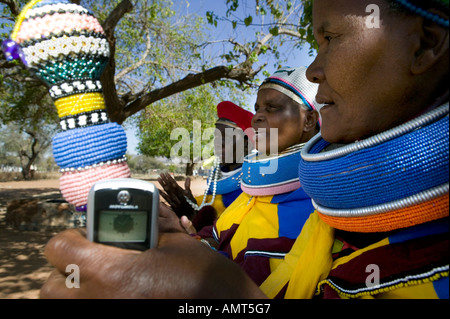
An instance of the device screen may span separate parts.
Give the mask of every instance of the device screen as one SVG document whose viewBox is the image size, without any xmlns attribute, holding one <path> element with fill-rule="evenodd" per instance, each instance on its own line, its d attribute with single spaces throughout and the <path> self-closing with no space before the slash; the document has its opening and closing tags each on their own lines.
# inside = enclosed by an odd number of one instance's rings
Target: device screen
<svg viewBox="0 0 450 319">
<path fill-rule="evenodd" d="M 98 238 L 99 242 L 145 242 L 147 235 L 148 215 L 146 211 L 132 211 L 110 210 L 101 210 L 99 213 L 99 217 Z"/>
</svg>

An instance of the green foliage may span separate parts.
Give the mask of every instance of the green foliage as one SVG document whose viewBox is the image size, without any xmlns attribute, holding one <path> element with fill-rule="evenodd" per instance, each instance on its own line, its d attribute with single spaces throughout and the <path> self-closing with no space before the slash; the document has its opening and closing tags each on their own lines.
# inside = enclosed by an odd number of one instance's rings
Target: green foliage
<svg viewBox="0 0 450 319">
<path fill-rule="evenodd" d="M 209 140 L 202 140 L 208 137 L 206 129 L 215 128 L 215 123 L 217 119 L 217 104 L 222 101 L 230 99 L 222 96 L 226 91 L 222 92 L 214 89 L 211 85 L 204 85 L 150 105 L 141 115 L 139 131 L 139 137 L 140 141 L 138 148 L 140 153 L 149 156 L 163 156 L 169 158 L 171 154 L 172 147 L 183 139 L 181 135 L 175 140 L 170 139 L 171 134 L 176 129 L 183 129 L 189 131 L 190 140 L 190 149 L 189 158 L 184 159 L 185 162 L 192 162 L 194 154 L 194 143 L 200 143 L 202 150 L 213 142 L 212 135 Z M 235 91 L 233 102 L 245 107 L 244 101 L 246 97 L 231 87 L 231 92 Z M 195 125 L 202 124 L 198 127 Z M 209 156 L 213 155 L 212 151 Z"/>
<path fill-rule="evenodd" d="M 238 82 L 221 78 L 213 83 L 174 95 L 152 104 L 141 114 L 140 133 L 141 142 L 139 148 L 142 154 L 168 156 L 175 141 L 170 141 L 170 132 L 176 127 L 192 127 L 193 120 L 200 120 L 205 127 L 212 127 L 216 117 L 216 104 L 222 100 L 230 100 L 236 103 L 247 100 L 243 94 L 254 95 L 248 90 L 258 85 L 260 79 L 253 75 L 259 73 L 266 77 L 270 75 L 265 68 L 269 54 L 276 59 L 275 69 L 285 63 L 280 48 L 287 42 L 291 48 L 309 45 L 311 55 L 316 47 L 312 34 L 311 21 L 312 0 L 223 0 L 227 5 L 225 16 L 209 10 L 204 17 L 183 13 L 182 8 L 189 2 L 165 0 L 133 0 L 134 10 L 122 17 L 114 29 L 115 43 L 115 82 L 117 90 L 117 99 L 125 106 L 154 90 L 163 88 L 184 78 L 188 74 L 197 74 L 216 66 L 225 65 L 230 71 L 240 67 L 251 73 L 248 79 Z M 22 128 L 56 127 L 58 121 L 55 108 L 47 93 L 47 89 L 35 80 L 31 81 L 32 75 L 17 61 L 14 66 L 0 67 L 0 123 L 18 122 Z M 82 0 L 80 4 L 92 10 L 100 22 L 104 21 L 122 0 Z M 13 26 L 14 17 L 4 2 L 0 0 L 0 10 L 3 18 L 0 22 L 0 33 L 4 37 L 9 34 Z M 235 31 L 236 37 L 230 40 L 209 38 L 215 28 L 228 28 Z M 286 36 L 284 30 L 297 31 L 298 37 Z M 29 0 L 15 0 L 22 6 Z M 269 35 L 273 36 L 266 42 L 261 42 Z M 4 57 L 0 53 L 0 63 L 4 62 Z M 246 28 L 251 32 L 242 32 L 242 28 Z M 213 31 L 208 33 L 209 26 Z"/>
<path fill-rule="evenodd" d="M 228 63 L 238 63 L 242 57 L 242 53 L 254 50 L 259 40 L 270 34 L 272 37 L 267 44 L 264 44 L 265 49 L 256 53 L 260 56 L 271 54 L 276 58 L 275 68 L 279 68 L 287 62 L 282 56 L 280 48 L 288 42 L 290 48 L 297 49 L 309 46 L 309 54 L 314 55 L 317 49 L 312 30 L 312 0 L 226 0 L 227 10 L 223 18 L 216 13 L 211 11 L 207 13 L 207 22 L 211 25 L 221 28 L 224 23 L 231 23 L 232 29 L 238 29 L 239 25 L 254 31 L 256 41 L 247 41 L 244 47 L 234 47 L 222 55 Z M 253 14 L 248 14 L 248 8 L 254 8 Z M 264 61 L 265 59 L 259 58 L 258 61 Z M 255 78 L 255 82 L 260 81 Z M 218 26 L 219 22 L 223 24 Z"/>
</svg>

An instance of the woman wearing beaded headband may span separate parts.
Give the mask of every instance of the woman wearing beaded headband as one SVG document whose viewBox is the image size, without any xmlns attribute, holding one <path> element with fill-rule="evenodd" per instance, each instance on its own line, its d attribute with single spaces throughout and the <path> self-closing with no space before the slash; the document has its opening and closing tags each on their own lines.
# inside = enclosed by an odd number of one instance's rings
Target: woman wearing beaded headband
<svg viewBox="0 0 450 319">
<path fill-rule="evenodd" d="M 333 193 L 340 190 L 335 186 L 326 198 L 314 184 L 341 176 L 324 171 L 318 176 L 301 175 L 302 185 L 311 193 L 318 211 L 309 218 L 291 252 L 259 289 L 231 263 L 227 263 L 197 243 L 179 234 L 164 234 L 159 248 L 132 259 L 136 277 L 165 283 L 150 287 L 136 279 L 130 287 L 142 297 L 250 297 L 275 296 L 284 288 L 289 298 L 312 298 L 317 291 L 317 297 L 330 298 L 448 298 L 449 287 L 448 276 L 449 245 L 448 240 L 448 94 L 449 52 L 448 29 L 429 18 L 404 6 L 404 10 L 393 9 L 394 0 L 315 0 L 313 9 L 314 31 L 320 50 L 308 73 L 309 80 L 319 83 L 318 101 L 328 103 L 322 110 L 322 136 L 327 142 L 313 139 L 305 149 L 300 167 L 302 175 L 309 164 L 328 162 L 334 169 L 334 173 L 353 174 L 372 168 L 371 161 L 377 148 L 387 155 L 375 164 L 392 163 L 392 159 L 398 159 L 399 167 L 378 171 L 377 178 L 388 176 L 393 184 L 397 178 L 392 173 L 408 172 L 399 180 L 400 184 L 387 186 L 390 202 L 382 203 L 373 202 L 369 207 L 361 207 L 360 191 L 370 191 L 374 185 L 363 175 L 353 188 L 358 207 L 337 206 Z M 69 260 L 78 264 L 94 265 L 99 255 L 107 256 L 105 248 L 99 248 L 73 232 L 67 232 L 48 245 L 47 254 L 62 273 Z M 45 290 L 52 297 L 75 296 L 73 290 L 64 289 L 65 276 L 55 275 Z M 448 22 L 448 14 L 435 4 L 443 4 L 448 12 L 448 1 L 433 0 L 424 10 Z M 367 28 L 366 21 L 372 17 L 365 9 L 375 3 L 381 15 L 379 28 Z M 406 153 L 401 144 L 394 146 L 400 136 L 427 147 L 425 151 L 414 149 Z M 101 287 L 110 287 L 130 276 L 118 276 L 115 270 L 114 276 L 102 277 L 104 284 L 96 287 L 101 297 Z M 131 253 L 114 251 L 114 260 L 126 270 Z M 420 168 L 436 176 L 438 185 L 431 185 L 429 180 L 421 186 Z M 341 158 L 356 161 L 342 171 L 334 161 Z M 424 153 L 433 153 L 435 160 L 423 166 L 421 161 Z M 161 269 L 157 264 L 166 264 L 181 262 L 184 266 Z M 122 286 L 113 295 L 120 297 L 132 290 Z M 332 150 L 339 142 L 350 145 Z M 86 257 L 73 260 L 74 252 Z M 417 193 L 412 195 L 406 193 L 410 187 Z M 368 192 L 363 198 L 374 199 Z M 192 262 L 191 273 L 185 270 Z M 400 166 L 404 159 L 409 166 Z"/>
<path fill-rule="evenodd" d="M 303 191 L 298 180 L 297 168 L 300 160 L 300 151 L 304 144 L 318 132 L 318 121 L 317 104 L 312 102 L 317 91 L 317 86 L 307 81 L 305 74 L 306 68 L 282 68 L 266 79 L 260 87 L 255 105 L 255 114 L 252 120 L 252 126 L 255 131 L 255 145 L 258 152 L 245 157 L 242 167 L 241 189 L 243 193 L 225 210 L 212 227 L 202 229 L 198 235 L 241 266 L 257 284 L 261 284 L 289 250 L 300 232 L 305 221 L 313 211 L 310 198 Z"/>
</svg>

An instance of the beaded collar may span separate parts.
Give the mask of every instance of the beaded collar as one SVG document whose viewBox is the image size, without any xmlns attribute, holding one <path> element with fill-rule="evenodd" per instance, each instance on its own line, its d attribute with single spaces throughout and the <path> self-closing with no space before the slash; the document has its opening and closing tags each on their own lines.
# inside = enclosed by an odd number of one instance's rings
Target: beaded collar
<svg viewBox="0 0 450 319">
<path fill-rule="evenodd" d="M 242 167 L 232 171 L 228 172 L 224 172 L 220 170 L 220 167 L 217 168 L 220 171 L 219 178 L 216 183 L 216 194 L 226 194 L 234 191 L 240 189 L 241 183 L 242 171 Z M 208 194 L 212 194 L 212 186 L 208 190 Z"/>
<path fill-rule="evenodd" d="M 364 140 L 329 151 L 324 151 L 330 144 L 322 139 L 319 133 L 302 150 L 299 172 L 300 180 L 305 191 L 313 200 L 313 204 L 324 221 L 338 229 L 361 232 L 382 232 L 407 227 L 448 216 L 449 200 L 449 104 L 447 103 L 415 119 L 397 127 Z"/>
<path fill-rule="evenodd" d="M 300 184 L 298 176 L 298 166 L 300 159 L 300 154 L 302 147 L 306 144 L 298 144 L 289 148 L 280 154 L 267 157 L 259 158 L 257 154 L 251 154 L 245 157 L 242 169 L 243 174 L 242 178 L 241 187 L 244 192 L 250 195 L 259 196 L 275 195 L 289 192 L 300 188 Z"/>
<path fill-rule="evenodd" d="M 198 211 L 202 209 L 203 207 L 212 205 L 214 202 L 217 194 L 222 195 L 233 192 L 240 188 L 241 179 L 242 173 L 242 169 L 240 168 L 227 173 L 222 172 L 220 168 L 220 158 L 216 157 L 214 161 L 214 165 L 210 172 L 207 182 L 207 186 L 204 193 L 202 201 L 200 205 L 191 201 L 186 195 L 185 198 L 187 202 L 194 210 Z M 210 202 L 206 202 L 207 195 L 212 195 Z"/>
</svg>

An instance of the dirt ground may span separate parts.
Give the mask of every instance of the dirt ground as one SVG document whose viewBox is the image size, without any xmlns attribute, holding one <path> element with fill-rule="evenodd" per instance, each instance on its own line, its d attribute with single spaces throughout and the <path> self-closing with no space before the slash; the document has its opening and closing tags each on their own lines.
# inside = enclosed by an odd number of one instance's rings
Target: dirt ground
<svg viewBox="0 0 450 319">
<path fill-rule="evenodd" d="M 47 262 L 43 253 L 45 245 L 56 233 L 45 232 L 19 231 L 5 226 L 4 219 L 8 202 L 15 199 L 40 198 L 61 198 L 59 190 L 59 180 L 37 180 L 35 181 L 26 181 L 0 182 L 0 299 L 34 299 L 39 298 L 39 290 L 52 270 L 52 266 Z M 202 178 L 192 179 L 191 190 L 195 196 L 203 194 L 206 183 Z M 155 181 L 152 181 L 159 189 L 160 185 Z M 179 182 L 181 186 L 185 182 Z"/>
</svg>

